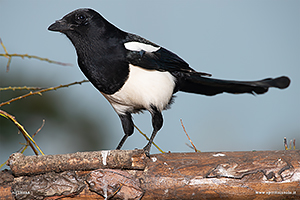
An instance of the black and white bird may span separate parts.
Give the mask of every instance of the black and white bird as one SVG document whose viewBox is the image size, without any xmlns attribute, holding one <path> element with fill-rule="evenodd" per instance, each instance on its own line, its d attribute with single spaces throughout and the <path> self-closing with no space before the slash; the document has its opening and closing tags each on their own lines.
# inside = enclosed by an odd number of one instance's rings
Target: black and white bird
<svg viewBox="0 0 300 200">
<path fill-rule="evenodd" d="M 161 128 L 163 124 L 163 120 L 162 111 L 168 108 L 172 102 L 173 94 L 179 91 L 207 95 L 214 95 L 225 92 L 236 94 L 243 93 L 262 94 L 268 91 L 269 86 L 281 89 L 287 88 L 290 83 L 290 78 L 283 76 L 276 78 L 269 78 L 257 81 L 240 81 L 222 80 L 209 78 L 210 74 L 195 71 L 182 59 L 175 54 L 168 50 L 137 35 L 122 31 L 102 17 L 99 13 L 91 9 L 86 8 L 73 11 L 49 26 L 48 30 L 61 32 L 67 36 L 73 44 L 76 50 L 78 58 L 78 64 L 81 70 L 90 81 L 102 94 L 110 103 L 120 118 L 122 125 L 125 134 L 116 149 L 120 149 L 128 137 L 133 134 L 134 128 L 134 124 L 132 118 L 132 113 L 137 113 L 143 110 L 147 110 L 151 113 L 153 130 L 150 140 L 144 148 L 145 152 L 149 155 L 150 148 L 156 134 Z"/>
</svg>

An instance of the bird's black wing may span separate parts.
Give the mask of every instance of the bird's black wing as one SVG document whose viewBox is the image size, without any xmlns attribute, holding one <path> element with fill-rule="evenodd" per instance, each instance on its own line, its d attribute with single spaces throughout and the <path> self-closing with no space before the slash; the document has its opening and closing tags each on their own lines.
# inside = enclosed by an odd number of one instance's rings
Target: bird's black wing
<svg viewBox="0 0 300 200">
<path fill-rule="evenodd" d="M 182 59 L 174 53 L 147 40 L 136 35 L 130 34 L 125 44 L 135 43 L 135 46 L 131 45 L 129 48 L 127 47 L 128 52 L 126 57 L 128 62 L 133 65 L 141 67 L 146 69 L 153 70 L 163 71 L 176 72 L 181 72 L 196 73 L 202 75 L 210 76 L 210 74 L 199 72 L 197 72 L 193 69 Z"/>
</svg>

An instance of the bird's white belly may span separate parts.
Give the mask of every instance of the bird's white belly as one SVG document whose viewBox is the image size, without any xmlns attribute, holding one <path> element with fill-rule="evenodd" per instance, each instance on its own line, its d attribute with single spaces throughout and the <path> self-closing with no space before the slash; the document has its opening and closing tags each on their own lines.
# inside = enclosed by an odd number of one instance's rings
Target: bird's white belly
<svg viewBox="0 0 300 200">
<path fill-rule="evenodd" d="M 129 70 L 130 70 L 128 79 L 120 90 L 113 94 L 109 95 L 102 93 L 107 99 L 111 104 L 115 110 L 119 114 L 124 114 L 127 112 L 135 112 L 144 109 L 151 111 L 151 105 L 155 106 L 160 111 L 166 108 L 170 101 L 172 97 L 175 84 L 175 78 L 168 72 L 162 72 L 154 70 L 149 70 L 138 67 L 130 64 Z"/>
</svg>

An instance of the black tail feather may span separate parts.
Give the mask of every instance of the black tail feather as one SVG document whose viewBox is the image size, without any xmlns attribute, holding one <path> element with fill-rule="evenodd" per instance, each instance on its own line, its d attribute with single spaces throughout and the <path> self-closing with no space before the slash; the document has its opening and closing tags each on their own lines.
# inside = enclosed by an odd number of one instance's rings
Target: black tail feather
<svg viewBox="0 0 300 200">
<path fill-rule="evenodd" d="M 179 89 L 181 91 L 192 93 L 207 95 L 214 95 L 225 92 L 230 93 L 236 94 L 245 93 L 249 93 L 262 94 L 268 91 L 269 87 L 273 87 L 283 89 L 288 87 L 290 83 L 290 79 L 285 76 L 278 77 L 273 79 L 274 78 L 269 78 L 257 81 L 242 81 L 222 80 L 205 77 L 200 76 L 196 74 L 189 74 L 188 76 L 184 77 L 181 81 Z"/>
</svg>

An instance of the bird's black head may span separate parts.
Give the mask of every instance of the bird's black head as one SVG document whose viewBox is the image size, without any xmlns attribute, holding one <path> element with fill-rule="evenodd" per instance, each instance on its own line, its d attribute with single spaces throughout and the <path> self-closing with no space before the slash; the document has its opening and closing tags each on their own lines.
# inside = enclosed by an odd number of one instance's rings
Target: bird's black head
<svg viewBox="0 0 300 200">
<path fill-rule="evenodd" d="M 48 27 L 48 30 L 61 32 L 67 35 L 68 36 L 72 33 L 83 34 L 87 30 L 89 26 L 97 21 L 103 21 L 101 15 L 95 11 L 91 9 L 83 8 L 85 9 L 78 9 L 71 12 L 63 17 L 62 19 L 58 20 L 54 23 Z"/>
<path fill-rule="evenodd" d="M 56 21 L 48 27 L 48 30 L 60 32 L 66 35 L 72 42 L 76 49 L 81 48 L 85 48 L 91 45 L 95 45 L 95 43 L 102 43 L 108 38 L 119 37 L 123 37 L 124 32 L 119 29 L 110 23 L 105 19 L 97 12 L 91 9 L 87 8 L 81 8 L 83 9 L 78 9 L 71 12 L 66 15 L 61 19 Z"/>
</svg>

